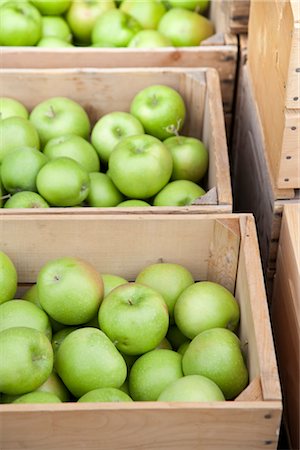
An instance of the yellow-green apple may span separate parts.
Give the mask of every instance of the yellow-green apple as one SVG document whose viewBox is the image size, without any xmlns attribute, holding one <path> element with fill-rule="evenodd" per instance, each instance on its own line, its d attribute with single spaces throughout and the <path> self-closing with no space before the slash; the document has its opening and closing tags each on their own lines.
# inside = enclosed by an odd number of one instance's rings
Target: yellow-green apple
<svg viewBox="0 0 300 450">
<path fill-rule="evenodd" d="M 195 10 L 198 12 L 202 13 L 206 11 L 208 7 L 209 3 L 209 0 L 167 0 L 168 5 L 172 7 L 183 8 L 191 10 Z"/>
<path fill-rule="evenodd" d="M 74 331 L 67 336 L 61 344 L 56 355 L 56 369 L 60 377 L 70 392 L 77 398 L 78 398 L 90 391 L 98 388 L 107 387 L 119 388 L 124 383 L 127 373 L 127 369 L 125 361 L 114 345 L 110 340 L 100 329 L 85 327 Z"/>
<path fill-rule="evenodd" d="M 182 356 L 175 351 L 164 349 L 155 349 L 139 357 L 133 365 L 129 375 L 129 391 L 132 398 L 137 401 L 156 401 L 161 393 L 169 384 L 183 376 L 181 364 Z"/>
<path fill-rule="evenodd" d="M 110 388 L 101 388 L 92 390 L 88 392 L 78 399 L 78 402 L 131 402 L 132 400 L 130 396 L 121 390 L 116 388 Z"/>
<path fill-rule="evenodd" d="M 158 26 L 158 31 L 159 31 L 171 40 L 172 44 L 176 47 L 187 46 L 199 46 L 202 41 L 213 35 L 214 31 L 214 26 L 211 20 L 195 12 L 181 8 L 172 8 L 163 16 Z"/>
<path fill-rule="evenodd" d="M 115 288 L 121 285 L 128 283 L 128 281 L 124 278 L 120 276 L 112 274 L 101 274 L 102 280 L 103 280 L 104 290 L 104 297 L 105 297 Z"/>
<path fill-rule="evenodd" d="M 172 46 L 172 42 L 165 36 L 157 30 L 142 30 L 136 34 L 131 40 L 128 45 L 129 48 L 148 48 L 167 47 Z"/>
<path fill-rule="evenodd" d="M 38 307 L 32 303 L 24 300 L 18 299 L 14 299 L 4 303 L 0 305 L 0 332 L 6 329 L 14 327 L 27 327 L 36 329 L 44 333 L 51 341 L 52 333 L 51 325 L 50 323 L 47 314 Z"/>
<path fill-rule="evenodd" d="M 200 281 L 185 289 L 179 297 L 175 305 L 174 314 L 176 324 L 183 334 L 192 339 L 204 330 L 212 328 L 227 328 L 233 331 L 237 328 L 240 315 L 238 303 L 230 291 L 218 283 L 207 281 Z"/>
<path fill-rule="evenodd" d="M 122 201 L 124 197 L 114 184 L 110 177 L 106 174 L 98 172 L 94 172 L 89 174 L 90 178 L 90 187 L 88 195 L 86 199 L 87 204 L 92 207 L 113 207 L 118 205 Z"/>
<path fill-rule="evenodd" d="M 161 294 L 146 286 L 136 283 L 131 282 L 120 286 L 111 291 L 104 299 L 100 307 L 98 316 L 100 329 L 103 330 L 115 345 L 117 349 L 126 354 L 133 355 L 138 355 L 154 349 L 161 341 L 165 336 L 167 332 L 169 321 L 167 306 Z"/>
<path fill-rule="evenodd" d="M 101 276 L 91 264 L 78 258 L 66 257 L 62 257 L 56 259 L 50 260 L 41 268 L 38 274 L 37 281 L 38 296 L 40 303 L 49 316 L 61 323 L 67 325 L 77 325 L 86 323 L 96 315 L 103 297 L 103 284 Z"/>
<path fill-rule="evenodd" d="M 206 193 L 205 190 L 195 183 L 191 181 L 187 180 L 176 180 L 167 184 L 155 197 L 153 201 L 153 206 L 184 206 L 192 204 L 196 199 L 202 196 Z"/>
<path fill-rule="evenodd" d="M 20 102 L 17 100 L 13 98 L 9 97 L 0 97 L 0 119 L 5 119 L 9 117 L 16 116 L 21 117 L 25 119 L 28 119 L 29 115 L 27 108 Z"/>
<path fill-rule="evenodd" d="M 48 37 L 52 37 L 60 39 L 69 43 L 72 41 L 72 34 L 70 28 L 68 24 L 64 18 L 60 16 L 42 16 L 42 38 Z"/>
<path fill-rule="evenodd" d="M 150 204 L 142 200 L 135 199 L 131 199 L 129 200 L 125 200 L 117 205 L 119 207 L 144 207 L 151 206 Z"/>
<path fill-rule="evenodd" d="M 73 45 L 66 41 L 66 40 L 52 36 L 46 36 L 48 37 L 44 37 L 37 43 L 37 47 L 57 48 L 71 48 L 74 46 Z"/>
<path fill-rule="evenodd" d="M 0 284 L 1 288 L 0 293 L 0 304 L 8 301 L 13 299 L 16 293 L 17 289 L 17 271 L 15 266 L 11 258 L 4 252 L 0 250 Z"/>
<path fill-rule="evenodd" d="M 68 157 L 59 157 L 49 161 L 42 167 L 37 176 L 36 182 L 38 193 L 50 204 L 54 206 L 75 206 L 84 201 L 87 197 L 89 192 L 90 180 L 88 172 L 76 161 Z"/>
<path fill-rule="evenodd" d="M 70 399 L 70 394 L 69 392 L 58 375 L 53 371 L 50 375 L 48 379 L 35 391 L 33 392 L 38 392 L 51 393 L 55 395 L 63 402 L 69 401 Z"/>
<path fill-rule="evenodd" d="M 44 147 L 49 140 L 55 137 L 68 134 L 75 134 L 87 139 L 89 137 L 90 129 L 90 120 L 84 108 L 77 102 L 69 98 L 63 97 L 52 97 L 37 104 L 30 113 L 30 120 L 36 129 L 41 139 L 42 147 Z"/>
<path fill-rule="evenodd" d="M 98 18 L 106 11 L 111 9 L 115 9 L 116 6 L 114 0 L 77 0 L 72 2 L 70 7 L 66 15 L 66 19 L 71 29 L 75 39 L 78 44 L 83 45 L 89 45 L 91 41 L 91 34 L 94 26 Z"/>
<path fill-rule="evenodd" d="M 128 14 L 139 22 L 143 29 L 150 29 L 155 30 L 164 14 L 166 13 L 166 9 L 163 3 L 159 0 L 149 0 L 145 1 L 135 0 L 124 0 L 120 6 L 120 10 Z"/>
<path fill-rule="evenodd" d="M 130 112 L 139 119 L 147 133 L 156 137 L 162 140 L 177 134 L 182 129 L 184 122 L 186 113 L 186 109 L 184 101 L 181 95 L 174 89 L 166 85 L 151 85 L 139 91 L 134 97 L 130 106 Z"/>
<path fill-rule="evenodd" d="M 158 401 L 173 402 L 202 402 L 221 401 L 225 401 L 223 393 L 216 383 L 206 377 L 199 375 L 189 375 L 176 380 L 171 383 L 163 390 L 158 398 Z"/>
<path fill-rule="evenodd" d="M 42 24 L 41 15 L 37 8 L 30 2 L 9 1 L 1 5 L 0 10 L 0 21 L 1 25 L 0 30 L 0 46 L 33 46 L 39 41 L 42 31 Z"/>
<path fill-rule="evenodd" d="M 129 198 L 146 199 L 154 195 L 162 189 L 168 182 L 170 178 L 172 170 L 172 158 L 170 153 L 163 143 L 153 136 L 147 135 L 138 135 L 124 138 L 114 149 L 109 159 L 109 176 L 120 191 Z"/>
<path fill-rule="evenodd" d="M 14 400 L 13 403 L 19 404 L 26 403 L 24 404 L 28 404 L 43 403 L 41 404 L 50 403 L 61 403 L 62 401 L 58 396 L 53 393 L 47 392 L 34 391 L 23 395 Z"/>
<path fill-rule="evenodd" d="M 7 192 L 14 193 L 21 191 L 30 191 L 37 192 L 36 183 L 36 178 L 39 171 L 48 161 L 48 157 L 35 148 L 27 147 L 21 147 L 12 151 L 5 156 L 2 162 L 1 171 L 2 182 Z"/>
<path fill-rule="evenodd" d="M 38 133 L 32 123 L 28 120 L 21 117 L 13 116 L 14 117 L 9 117 L 0 121 L 0 134 L 1 138 L 0 143 L 0 166 L 5 156 L 14 150 L 20 147 L 30 147 L 38 149 L 40 148 L 40 143 Z"/>
<path fill-rule="evenodd" d="M 187 349 L 190 342 L 190 341 L 191 340 L 187 341 L 180 345 L 178 349 L 177 348 L 177 352 L 183 356 Z"/>
<path fill-rule="evenodd" d="M 189 180 L 198 183 L 206 173 L 208 168 L 208 152 L 202 141 L 196 138 L 183 136 L 174 136 L 165 140 L 164 143 L 171 152 L 173 160 L 173 171 L 171 176 L 171 180 L 181 180 L 179 179 Z"/>
<path fill-rule="evenodd" d="M 140 135 L 144 133 L 143 127 L 139 120 L 127 112 L 114 111 L 103 116 L 97 121 L 92 130 L 91 137 L 91 141 L 101 160 L 107 163 L 112 152 L 116 145 L 125 137 L 135 135 Z"/>
<path fill-rule="evenodd" d="M 53 15 L 57 16 L 62 14 L 66 12 L 70 6 L 72 0 L 30 0 L 38 9 L 42 15 Z"/>
<path fill-rule="evenodd" d="M 24 209 L 22 208 L 49 208 L 49 205 L 42 196 L 35 192 L 29 191 L 21 191 L 23 192 L 18 192 L 14 194 L 4 203 L 4 208 Z"/>
<path fill-rule="evenodd" d="M 228 400 L 235 398 L 247 385 L 248 381 L 248 373 L 241 347 L 241 343 L 236 334 L 229 330 L 224 328 L 211 328 L 200 333 L 192 340 L 183 356 L 182 364 L 184 375 L 203 375 L 215 382 L 223 392 L 225 398 Z"/>
<path fill-rule="evenodd" d="M 43 153 L 50 159 L 54 159 L 60 157 L 68 157 L 78 162 L 88 172 L 98 172 L 100 169 L 100 163 L 98 155 L 96 151 L 92 145 L 86 140 L 80 136 L 69 134 L 71 135 L 63 135 L 49 140 L 44 148 Z"/>
<path fill-rule="evenodd" d="M 0 332 L 0 392 L 12 395 L 24 394 L 33 391 L 46 381 L 52 371 L 53 365 L 53 352 L 51 344 L 49 340 L 44 333 L 35 329 L 26 327 L 13 327 Z"/>
<path fill-rule="evenodd" d="M 179 296 L 186 288 L 194 283 L 193 277 L 189 270 L 179 264 L 171 263 L 158 263 L 149 265 L 140 272 L 136 278 L 136 282 L 146 285 L 161 293 L 167 305 L 170 317 L 170 321 L 173 322 L 173 313 L 175 304 Z"/>
</svg>

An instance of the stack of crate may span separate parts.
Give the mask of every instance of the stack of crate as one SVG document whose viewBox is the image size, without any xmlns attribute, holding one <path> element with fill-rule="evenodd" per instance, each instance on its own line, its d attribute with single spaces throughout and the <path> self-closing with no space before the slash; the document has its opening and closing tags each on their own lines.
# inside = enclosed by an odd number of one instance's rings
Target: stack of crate
<svg viewBox="0 0 300 450">
<path fill-rule="evenodd" d="M 290 448 L 299 449 L 299 331 L 299 263 L 299 242 L 296 238 L 300 226 L 299 211 L 300 165 L 300 3 L 294 0 L 274 0 L 270 1 L 252 0 L 250 11 L 248 39 L 241 40 L 238 84 L 233 142 L 231 153 L 231 165 L 233 184 L 234 211 L 252 211 L 256 220 L 262 262 L 267 290 L 280 373 L 284 396 L 284 417 Z"/>
<path fill-rule="evenodd" d="M 207 185 L 210 195 L 189 206 L 182 207 L 112 208 L 53 208 L 45 210 L 0 210 L 0 249 L 6 252 L 15 263 L 19 274 L 20 290 L 33 284 L 41 267 L 47 260 L 67 255 L 80 257 L 87 260 L 102 272 L 118 273 L 132 282 L 142 267 L 162 261 L 182 264 L 191 271 L 195 279 L 216 281 L 230 289 L 239 302 L 241 313 L 239 335 L 246 348 L 246 357 L 249 370 L 249 385 L 234 401 L 207 403 L 167 403 L 163 402 L 103 403 L 75 403 L 43 405 L 0 405 L 0 448 L 4 450 L 26 448 L 41 450 L 53 448 L 99 450 L 145 449 L 228 450 L 277 448 L 282 409 L 281 393 L 254 219 L 251 214 L 232 214 L 232 194 L 224 118 L 229 132 L 233 119 L 235 86 L 238 63 L 238 33 L 246 31 L 250 0 L 212 0 L 209 15 L 215 24 L 216 34 L 197 48 L 160 48 L 153 50 L 87 48 L 65 49 L 17 48 L 1 48 L 1 64 L 0 79 L 2 96 L 12 96 L 19 100 L 30 110 L 40 101 L 55 96 L 67 96 L 81 104 L 89 113 L 92 124 L 101 116 L 113 110 L 127 110 L 130 99 L 141 89 L 152 84 L 165 84 L 174 88 L 183 96 L 189 111 L 184 133 L 202 139 L 208 148 L 210 161 Z"/>
</svg>

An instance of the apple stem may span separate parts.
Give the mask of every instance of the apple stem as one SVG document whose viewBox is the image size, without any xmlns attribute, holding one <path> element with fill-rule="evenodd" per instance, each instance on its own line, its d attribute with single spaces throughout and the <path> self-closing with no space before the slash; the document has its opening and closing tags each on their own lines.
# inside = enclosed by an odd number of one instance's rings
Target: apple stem
<svg viewBox="0 0 300 450">
<path fill-rule="evenodd" d="M 170 126 L 165 127 L 165 129 L 168 133 L 173 134 L 178 137 L 179 137 L 179 131 L 181 124 L 181 119 L 178 119 L 176 127 L 174 124 L 168 125 Z"/>
<path fill-rule="evenodd" d="M 128 299 L 128 303 L 131 305 L 133 305 L 133 301 L 132 303 L 131 299 Z"/>
<path fill-rule="evenodd" d="M 56 115 L 54 109 L 52 105 L 50 105 L 49 111 L 47 111 L 45 115 L 51 119 L 53 119 Z"/>
</svg>

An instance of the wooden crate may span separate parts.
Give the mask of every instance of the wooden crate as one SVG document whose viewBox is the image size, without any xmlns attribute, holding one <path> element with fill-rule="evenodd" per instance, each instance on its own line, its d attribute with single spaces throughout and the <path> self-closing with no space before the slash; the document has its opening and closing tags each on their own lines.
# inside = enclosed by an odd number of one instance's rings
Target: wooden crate
<svg viewBox="0 0 300 450">
<path fill-rule="evenodd" d="M 202 139 L 209 151 L 210 160 L 206 188 L 211 191 L 209 195 L 199 200 L 199 204 L 186 207 L 151 207 L 147 208 L 148 213 L 159 212 L 165 212 L 169 213 L 186 212 L 196 213 L 203 212 L 228 212 L 232 210 L 232 198 L 227 147 L 218 73 L 215 69 L 174 68 L 128 69 L 3 69 L 0 73 L 1 96 L 12 96 L 20 101 L 30 110 L 38 103 L 53 96 L 63 96 L 71 98 L 81 104 L 87 111 L 93 124 L 103 115 L 112 111 L 128 111 L 130 103 L 137 92 L 147 86 L 155 84 L 165 84 L 177 90 L 184 98 L 188 112 L 185 127 L 181 133 Z M 144 212 L 146 208 L 97 208 L 98 213 L 113 213 Z M 69 208 L 69 213 L 78 213 L 83 209 L 87 213 L 96 208 Z M 0 212 L 4 214 L 10 214 L 17 210 L 1 208 Z M 52 212 L 66 211 L 66 208 L 52 208 Z M 40 213 L 47 212 L 41 209 Z"/>
<path fill-rule="evenodd" d="M 295 450 L 300 448 L 299 432 L 300 414 L 300 392 L 299 387 L 300 369 L 300 241 L 299 237 L 300 223 L 300 204 L 296 205 L 284 205 L 281 230 L 280 234 L 275 278 L 274 283 L 273 297 L 271 315 L 273 332 L 280 376 L 283 394 L 284 412 L 283 416 L 287 431 L 290 443 L 290 448 Z"/>
<path fill-rule="evenodd" d="M 265 136 L 265 147 L 270 166 L 271 173 L 277 188 L 300 188 L 300 159 L 299 152 L 300 130 L 300 19 L 300 8 L 298 0 L 273 0 L 269 1 L 253 0 L 251 4 L 248 41 L 248 63 L 258 107 Z"/>
<path fill-rule="evenodd" d="M 245 349 L 250 381 L 249 385 L 234 401 L 202 403 L 176 403 L 154 402 L 76 404 L 72 403 L 39 405 L 0 405 L 0 421 L 1 425 L 0 444 L 1 450 L 15 450 L 28 447 L 33 450 L 60 448 L 65 450 L 88 449 L 189 450 L 228 450 L 277 448 L 278 432 L 281 419 L 281 393 L 262 274 L 254 220 L 252 215 L 222 214 L 198 215 L 141 215 L 137 217 L 132 215 L 78 215 L 75 222 L 71 215 L 27 216 L 29 215 L 0 216 L 0 248 L 10 256 L 16 265 L 20 283 L 35 283 L 38 271 L 48 259 L 67 255 L 84 258 L 94 265 L 100 272 L 115 273 L 133 281 L 143 266 L 161 261 L 183 264 L 193 275 L 195 280 L 209 280 L 219 282 L 232 291 L 240 304 L 241 316 L 239 336 Z"/>
<path fill-rule="evenodd" d="M 211 16 L 215 24 L 216 31 L 224 31 L 228 33 L 235 34 L 247 33 L 248 29 L 249 14 L 250 8 L 250 0 L 211 0 Z"/>
<path fill-rule="evenodd" d="M 266 146 L 252 83 L 249 74 L 247 64 L 241 68 L 238 85 L 238 90 L 231 158 L 231 163 L 233 194 L 233 211 L 238 212 L 250 212 L 254 214 L 256 221 L 263 268 L 269 299 L 271 301 L 272 284 L 275 271 L 278 243 L 283 209 L 284 205 L 299 202 L 299 191 L 292 189 L 278 189 L 274 186 L 269 165 L 266 156 Z"/>
</svg>

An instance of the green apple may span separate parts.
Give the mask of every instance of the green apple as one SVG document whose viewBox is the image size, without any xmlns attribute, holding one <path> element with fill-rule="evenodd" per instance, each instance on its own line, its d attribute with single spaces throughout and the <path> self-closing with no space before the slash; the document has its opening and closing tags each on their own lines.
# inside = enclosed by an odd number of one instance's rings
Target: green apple
<svg viewBox="0 0 300 450">
<path fill-rule="evenodd" d="M 143 29 L 150 29 L 155 30 L 158 25 L 160 20 L 166 12 L 166 9 L 162 2 L 158 0 L 149 0 L 145 1 L 135 0 L 124 0 L 120 6 L 120 10 L 128 14 L 139 22 Z"/>
<path fill-rule="evenodd" d="M 10 1 L 0 6 L 0 21 L 1 25 L 0 30 L 0 46 L 33 46 L 39 41 L 42 31 L 42 23 L 41 16 L 37 8 L 28 2 Z"/>
<path fill-rule="evenodd" d="M 14 403 L 19 404 L 26 403 L 24 404 L 47 403 L 61 403 L 61 399 L 56 395 L 54 393 L 46 392 L 35 391 L 22 395 L 12 402 Z"/>
<path fill-rule="evenodd" d="M 120 141 L 125 137 L 135 135 L 140 135 L 144 133 L 143 127 L 138 119 L 126 112 L 114 111 L 103 116 L 97 121 L 93 128 L 91 135 L 91 141 L 99 156 L 102 161 L 108 162 L 110 156 L 113 150 Z"/>
<path fill-rule="evenodd" d="M 116 186 L 125 196 L 135 199 L 146 199 L 154 195 L 162 189 L 168 182 L 170 178 L 172 170 L 172 158 L 170 153 L 163 143 L 153 136 L 147 135 L 138 135 L 124 138 L 115 148 L 112 153 L 109 160 L 109 175 Z"/>
<path fill-rule="evenodd" d="M 127 373 L 126 363 L 114 345 L 106 335 L 100 329 L 86 327 L 74 331 L 67 336 L 61 344 L 57 352 L 56 359 L 56 367 L 58 374 L 68 389 L 77 399 L 92 390 L 104 387 L 111 387 L 118 388 L 124 383 Z"/>
<path fill-rule="evenodd" d="M 103 330 L 115 345 L 117 349 L 126 354 L 133 355 L 138 355 L 154 349 L 166 335 L 169 322 L 168 310 L 161 294 L 146 286 L 136 283 L 131 282 L 120 286 L 111 291 L 104 299 L 100 307 L 98 316 L 100 329 Z"/>
<path fill-rule="evenodd" d="M 38 132 L 43 148 L 49 140 L 55 137 L 68 134 L 75 134 L 87 139 L 90 132 L 90 121 L 88 115 L 80 104 L 69 98 L 63 97 L 52 97 L 37 104 L 30 114 L 30 120 Z"/>
<path fill-rule="evenodd" d="M 225 401 L 224 395 L 218 385 L 208 378 L 200 375 L 189 375 L 176 380 L 171 383 L 163 390 L 158 398 L 158 401 L 173 402 L 202 402 Z"/>
<path fill-rule="evenodd" d="M 49 204 L 44 200 L 42 196 L 37 193 L 30 191 L 21 191 L 23 192 L 18 192 L 14 194 L 5 202 L 4 207 L 5 208 L 21 209 L 26 208 L 49 208 Z"/>
<path fill-rule="evenodd" d="M 134 97 L 131 103 L 130 108 L 131 114 L 138 118 L 144 127 L 145 131 L 149 134 L 163 140 L 171 136 L 175 135 L 181 130 L 184 123 L 186 113 L 186 109 L 184 101 L 181 95 L 174 89 L 166 85 L 151 85 L 139 91 Z"/>
<path fill-rule="evenodd" d="M 202 375 L 210 379 L 216 383 L 222 391 L 227 400 L 233 399 L 247 386 L 248 380 L 248 372 L 246 367 L 241 349 L 241 343 L 238 337 L 230 330 L 223 328 L 212 328 L 197 335 L 190 343 L 182 359 L 182 364 L 184 375 Z"/>
<path fill-rule="evenodd" d="M 27 327 L 36 329 L 44 333 L 51 341 L 52 333 L 51 325 L 50 323 L 47 314 L 38 307 L 32 303 L 24 300 L 18 299 L 14 299 L 4 303 L 0 305 L 0 332 L 6 329 L 14 327 Z"/>
<path fill-rule="evenodd" d="M 53 364 L 53 352 L 51 344 L 45 334 L 35 329 L 26 327 L 13 327 L 0 332 L 0 392 L 13 395 L 24 394 L 32 391 L 36 389 L 47 380 L 52 370 Z"/>
<path fill-rule="evenodd" d="M 37 176 L 36 182 L 38 193 L 50 204 L 54 206 L 76 206 L 85 200 L 88 196 L 90 184 L 90 180 L 88 172 L 75 160 L 67 157 L 60 157 L 49 161 L 42 167 Z"/>
<path fill-rule="evenodd" d="M 56 48 L 71 48 L 74 46 L 73 45 L 63 39 L 52 36 L 46 36 L 48 37 L 44 37 L 37 43 L 37 47 Z"/>
<path fill-rule="evenodd" d="M 126 279 L 117 275 L 111 274 L 101 274 L 102 280 L 103 280 L 104 290 L 104 298 L 115 288 L 124 284 L 127 284 L 128 282 Z"/>
<path fill-rule="evenodd" d="M 100 169 L 100 164 L 98 155 L 96 151 L 92 145 L 86 140 L 80 136 L 69 134 L 71 135 L 63 135 L 49 140 L 44 148 L 43 153 L 50 159 L 54 159 L 60 157 L 68 157 L 78 162 L 88 172 L 98 172 Z"/>
<path fill-rule="evenodd" d="M 168 330 L 166 337 L 174 350 L 178 350 L 180 346 L 186 342 L 190 342 L 190 341 L 178 328 L 175 324 L 171 324 Z"/>
<path fill-rule="evenodd" d="M 177 350 L 177 352 L 183 356 L 185 353 L 189 345 L 190 341 L 188 341 L 184 342 L 183 344 L 181 344 Z"/>
<path fill-rule="evenodd" d="M 54 37 L 60 39 L 69 43 L 72 41 L 72 34 L 70 28 L 68 24 L 64 18 L 59 16 L 42 16 L 42 38 L 49 37 Z"/>
<path fill-rule="evenodd" d="M 167 305 L 171 321 L 172 321 L 174 308 L 176 302 L 181 293 L 189 286 L 193 284 L 194 280 L 192 275 L 186 268 L 179 264 L 171 263 L 156 263 L 145 267 L 138 275 L 136 278 L 136 282 L 146 285 L 159 292 L 163 297 Z"/>
<path fill-rule="evenodd" d="M 53 336 L 51 341 L 54 354 L 54 366 L 55 364 L 55 358 L 58 350 L 61 344 L 68 335 L 79 328 L 79 326 L 68 326 L 56 332 Z"/>
<path fill-rule="evenodd" d="M 0 304 L 8 301 L 13 299 L 16 293 L 17 289 L 17 271 L 15 266 L 11 258 L 7 254 L 0 250 L 0 284 L 1 288 L 0 293 Z"/>
<path fill-rule="evenodd" d="M 3 206 L 3 201 L 5 197 L 4 187 L 3 186 L 1 178 L 1 172 L 0 174 L 0 208 L 4 207 Z M 1 169 L 1 165 L 0 167 Z"/>
<path fill-rule="evenodd" d="M 185 289 L 179 297 L 175 305 L 174 314 L 176 324 L 183 334 L 192 339 L 197 335 L 203 331 L 212 328 L 227 328 L 232 331 L 236 330 L 239 320 L 240 315 L 238 303 L 230 291 L 218 283 L 207 281 L 200 281 Z"/>
<path fill-rule="evenodd" d="M 157 30 L 142 30 L 136 34 L 131 40 L 128 45 L 129 48 L 150 48 L 165 47 L 172 46 L 172 42 L 165 36 Z"/>
<path fill-rule="evenodd" d="M 17 100 L 13 98 L 7 97 L 0 97 L 0 119 L 4 119 L 15 116 L 21 117 L 28 120 L 29 114 L 27 110 L 27 109 L 22 103 Z"/>
<path fill-rule="evenodd" d="M 116 6 L 113 0 L 77 0 L 72 2 L 70 7 L 66 15 L 66 19 L 71 29 L 76 41 L 81 44 L 88 45 L 91 41 L 91 34 L 94 26 L 98 18 L 106 11 L 111 9 L 115 9 Z"/>
<path fill-rule="evenodd" d="M 126 47 L 134 35 L 142 29 L 142 27 L 137 20 L 119 9 L 112 9 L 105 12 L 97 19 L 92 31 L 92 43 L 95 44 L 99 42 L 105 42 L 109 44 L 112 44 L 117 47 Z"/>
<path fill-rule="evenodd" d="M 61 323 L 67 325 L 77 325 L 86 323 L 96 315 L 103 297 L 103 284 L 101 276 L 92 265 L 85 261 L 78 258 L 66 257 L 62 257 L 53 260 L 49 260 L 39 271 L 37 279 L 37 287 L 39 300 L 43 308 L 49 316 Z"/>
<path fill-rule="evenodd" d="M 169 183 L 156 195 L 153 201 L 153 206 L 185 206 L 190 205 L 198 198 L 206 194 L 205 190 L 195 183 L 191 181 L 187 180 L 177 180 Z"/>
<path fill-rule="evenodd" d="M 70 6 L 72 0 L 29 0 L 39 9 L 40 13 L 44 16 L 51 15 L 60 15 L 66 12 Z"/>
<path fill-rule="evenodd" d="M 41 168 L 48 162 L 48 158 L 37 149 L 29 147 L 21 147 L 7 154 L 2 161 L 1 172 L 2 182 L 7 192 L 14 193 L 21 191 L 37 191 L 36 184 L 36 177 Z"/>
<path fill-rule="evenodd" d="M 90 186 L 89 193 L 86 200 L 88 205 L 92 207 L 113 207 L 118 205 L 122 201 L 124 197 L 114 184 L 110 177 L 103 173 L 95 172 L 90 174 Z"/>
<path fill-rule="evenodd" d="M 78 399 L 78 402 L 131 402 L 132 400 L 129 395 L 126 394 L 126 393 L 119 389 L 113 388 L 98 388 L 100 389 L 95 389 L 89 392 L 88 392 Z"/>
<path fill-rule="evenodd" d="M 155 349 L 139 357 L 132 367 L 129 376 L 129 391 L 132 398 L 137 401 L 156 401 L 161 393 L 169 384 L 183 376 L 181 364 L 182 356 L 172 350 L 162 349 Z"/>
<path fill-rule="evenodd" d="M 196 138 L 181 136 L 174 136 L 165 140 L 164 143 L 171 152 L 173 160 L 173 170 L 171 180 L 181 180 L 179 179 L 189 180 L 198 183 L 206 173 L 208 168 L 208 152 L 202 141 Z"/>
<path fill-rule="evenodd" d="M 195 12 L 180 8 L 172 8 L 163 16 L 158 26 L 158 31 L 159 31 L 171 40 L 172 44 L 176 47 L 187 46 L 199 46 L 201 42 L 214 34 L 214 26 L 211 20 Z"/>
<path fill-rule="evenodd" d="M 129 200 L 125 200 L 117 205 L 119 207 L 144 207 L 151 206 L 150 204 L 142 200 L 135 199 L 131 199 Z"/>
<path fill-rule="evenodd" d="M 14 117 L 16 116 L 0 120 L 0 165 L 1 165 L 5 156 L 14 150 L 18 149 L 20 147 L 30 147 L 38 149 L 40 148 L 40 143 L 38 133 L 32 123 L 28 120 L 21 117 Z"/>
<path fill-rule="evenodd" d="M 47 380 L 35 391 L 33 392 L 39 392 L 50 393 L 56 395 L 62 402 L 66 402 L 70 400 L 70 394 L 69 392 L 58 375 L 54 372 L 52 372 Z"/>
<path fill-rule="evenodd" d="M 206 11 L 208 7 L 209 3 L 210 0 L 167 0 L 167 3 L 172 7 L 183 8 L 191 10 L 195 10 L 198 12 L 202 13 Z"/>
</svg>

